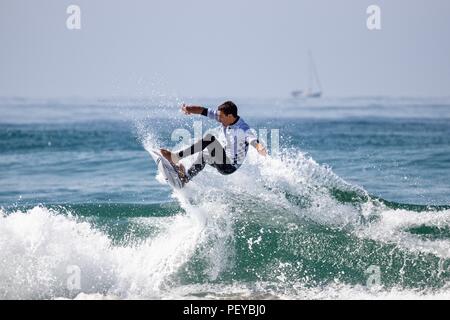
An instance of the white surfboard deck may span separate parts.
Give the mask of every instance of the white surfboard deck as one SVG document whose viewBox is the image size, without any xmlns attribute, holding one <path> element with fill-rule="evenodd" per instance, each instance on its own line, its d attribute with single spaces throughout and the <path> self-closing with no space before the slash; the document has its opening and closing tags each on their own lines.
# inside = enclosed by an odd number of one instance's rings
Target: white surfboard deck
<svg viewBox="0 0 450 320">
<path fill-rule="evenodd" d="M 159 150 L 150 150 L 149 152 L 151 156 L 157 165 L 159 171 L 163 176 L 165 180 L 172 188 L 177 189 L 182 189 L 184 185 L 183 184 L 178 174 L 175 169 L 169 161 L 160 154 Z"/>
</svg>

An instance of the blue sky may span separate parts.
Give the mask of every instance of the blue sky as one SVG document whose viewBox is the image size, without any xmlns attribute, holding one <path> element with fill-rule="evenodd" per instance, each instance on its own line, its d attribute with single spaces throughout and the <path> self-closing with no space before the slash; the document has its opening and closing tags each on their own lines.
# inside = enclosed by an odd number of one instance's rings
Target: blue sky
<svg viewBox="0 0 450 320">
<path fill-rule="evenodd" d="M 397 0 L 393 1 L 339 0 L 245 0 L 196 0 L 102 1 L 98 0 L 44 1 L 0 0 L 0 96 L 45 97 L 78 97 L 145 96 L 157 93 L 193 97 L 287 97 L 291 90 L 306 87 L 307 52 L 310 48 L 313 53 L 325 94 L 329 96 L 450 96 L 450 0 Z M 369 31 L 366 26 L 366 9 L 371 3 L 381 7 L 381 30 Z M 66 26 L 67 8 L 71 3 L 81 7 L 81 30 L 69 30 Z"/>
</svg>

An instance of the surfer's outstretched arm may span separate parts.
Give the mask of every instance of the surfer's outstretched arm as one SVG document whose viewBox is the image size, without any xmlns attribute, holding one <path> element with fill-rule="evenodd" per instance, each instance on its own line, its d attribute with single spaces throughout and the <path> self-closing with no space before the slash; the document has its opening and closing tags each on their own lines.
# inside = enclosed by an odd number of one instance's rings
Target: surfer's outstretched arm
<svg viewBox="0 0 450 320">
<path fill-rule="evenodd" d="M 193 114 L 197 114 L 208 117 L 208 118 L 213 119 L 219 122 L 219 115 L 217 111 L 218 110 L 209 109 L 201 106 L 189 105 L 183 104 L 181 108 L 182 111 L 187 115 Z"/>
<path fill-rule="evenodd" d="M 183 104 L 181 108 L 181 109 L 186 115 L 195 114 L 201 114 L 205 113 L 207 109 L 201 106 L 196 106 L 192 105 L 192 106 L 184 104 Z"/>
</svg>

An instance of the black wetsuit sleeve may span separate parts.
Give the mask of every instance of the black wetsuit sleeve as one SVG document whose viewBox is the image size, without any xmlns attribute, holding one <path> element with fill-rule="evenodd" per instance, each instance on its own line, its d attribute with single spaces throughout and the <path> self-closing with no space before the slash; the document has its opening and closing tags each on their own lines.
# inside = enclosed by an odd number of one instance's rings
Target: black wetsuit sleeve
<svg viewBox="0 0 450 320">
<path fill-rule="evenodd" d="M 206 116 L 208 115 L 208 108 L 203 108 L 202 113 L 201 111 L 201 115 Z"/>
</svg>

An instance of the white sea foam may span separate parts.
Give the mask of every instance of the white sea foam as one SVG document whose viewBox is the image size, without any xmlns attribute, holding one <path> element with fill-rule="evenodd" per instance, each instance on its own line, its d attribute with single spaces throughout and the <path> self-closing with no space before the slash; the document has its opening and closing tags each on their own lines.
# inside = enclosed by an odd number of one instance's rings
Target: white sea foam
<svg viewBox="0 0 450 320">
<path fill-rule="evenodd" d="M 408 228 L 422 226 L 445 228 L 449 226 L 450 210 L 421 212 L 391 209 L 373 200 L 360 188 L 350 185 L 335 175 L 329 168 L 318 165 L 314 160 L 299 152 L 290 152 L 279 158 L 261 158 L 252 150 L 246 163 L 234 175 L 222 176 L 209 166 L 182 190 L 172 194 L 184 211 L 176 216 L 159 221 L 159 232 L 139 243 L 115 245 L 107 234 L 97 229 L 91 224 L 65 212 L 38 206 L 25 211 L 1 212 L 0 225 L 0 299 L 68 298 L 72 299 L 185 298 L 195 297 L 216 298 L 246 297 L 250 298 L 339 299 L 442 298 L 449 299 L 448 288 L 420 290 L 394 288 L 371 291 L 366 288 L 339 283 L 313 288 L 306 287 L 301 283 L 293 287 L 288 275 L 273 269 L 273 274 L 279 274 L 279 282 L 273 283 L 256 282 L 249 286 L 239 283 L 232 285 L 214 285 L 210 284 L 182 285 L 176 275 L 183 270 L 194 255 L 207 264 L 202 271 L 208 280 L 214 281 L 235 262 L 233 223 L 250 215 L 255 207 L 263 208 L 257 213 L 268 217 L 265 222 L 270 223 L 273 214 L 305 218 L 319 224 L 343 229 L 355 236 L 393 244 L 407 251 L 431 254 L 443 259 L 449 259 L 449 239 L 425 239 L 408 232 Z M 329 191 L 334 188 L 367 196 L 366 200 L 354 203 L 340 203 Z M 67 284 L 74 276 L 72 265 L 80 269 L 80 288 L 73 288 Z M 153 138 L 143 139 L 146 149 L 156 146 Z M 256 237 L 248 240 L 251 252 L 260 240 Z M 237 208 L 229 202 L 243 200 L 244 204 Z M 375 217 L 370 223 L 360 218 Z M 298 200 L 293 202 L 287 195 Z"/>
</svg>

